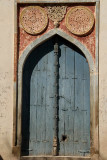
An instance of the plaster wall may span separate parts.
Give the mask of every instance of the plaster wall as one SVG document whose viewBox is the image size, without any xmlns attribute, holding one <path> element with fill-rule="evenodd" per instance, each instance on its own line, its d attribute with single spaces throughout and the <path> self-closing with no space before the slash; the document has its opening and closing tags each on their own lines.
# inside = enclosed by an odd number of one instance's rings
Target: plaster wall
<svg viewBox="0 0 107 160">
<path fill-rule="evenodd" d="M 14 0 L 0 0 L 0 156 L 1 156 L 3 160 L 17 160 L 12 154 L 12 146 L 13 126 L 13 79 L 14 52 Z M 103 160 L 107 160 L 107 105 L 107 77 L 106 79 L 107 71 L 107 56 L 106 52 L 107 40 L 107 0 L 101 0 L 100 3 L 100 25 L 99 56 L 99 137 L 100 155 L 100 159 Z"/>
<path fill-rule="evenodd" d="M 13 61 L 14 43 L 14 1 L 12 0 L 0 0 L 0 154 L 3 159 L 4 160 L 13 160 L 11 156 L 12 140 L 13 121 Z"/>
<path fill-rule="evenodd" d="M 100 153 L 101 160 L 107 160 L 107 45 L 106 41 L 107 37 L 107 0 L 101 0 L 100 5 L 100 28 L 99 51 L 99 137 Z"/>
</svg>

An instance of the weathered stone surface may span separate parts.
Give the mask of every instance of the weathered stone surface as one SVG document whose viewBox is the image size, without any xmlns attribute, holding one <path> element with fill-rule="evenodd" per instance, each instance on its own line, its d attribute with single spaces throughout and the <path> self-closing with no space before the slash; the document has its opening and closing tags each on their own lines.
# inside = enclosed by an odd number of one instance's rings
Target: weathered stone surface
<svg viewBox="0 0 107 160">
<path fill-rule="evenodd" d="M 59 5 L 61 6 L 57 5 L 51 5 L 53 6 L 49 6 L 47 7 L 49 19 L 50 18 L 54 23 L 55 28 L 59 27 L 59 22 L 62 21 L 63 17 L 64 19 L 64 16 L 66 13 L 67 6 L 65 5 Z"/>
<path fill-rule="evenodd" d="M 30 7 L 25 7 L 23 11 L 21 13 L 20 18 L 20 22 L 23 28 L 27 33 L 35 35 L 39 34 L 44 31 L 48 23 L 48 19 L 47 14 L 44 8 L 37 6 L 28 6 Z"/>
<path fill-rule="evenodd" d="M 65 23 L 66 27 L 70 30 L 69 31 L 76 35 L 79 35 L 80 36 L 88 34 L 92 29 L 94 25 L 94 16 L 90 9 L 89 8 L 82 6 L 76 6 L 78 7 L 74 7 L 70 9 L 69 10 L 67 13 L 66 17 L 65 18 Z"/>
<path fill-rule="evenodd" d="M 66 28 L 65 23 L 65 17 L 60 23 L 60 24 L 59 28 L 64 32 L 80 41 L 83 44 L 87 47 L 91 54 L 92 54 L 93 58 L 95 58 L 95 26 L 92 32 L 87 36 L 80 37 L 73 34 Z M 20 26 L 19 31 L 19 43 L 20 41 L 19 46 L 19 55 L 21 55 L 24 50 L 31 42 L 40 37 L 44 34 L 48 32 L 50 30 L 54 28 L 54 22 L 52 22 L 49 18 L 49 21 L 47 29 L 42 34 L 34 36 L 35 35 L 30 35 L 25 32 Z M 93 4 L 89 6 L 87 4 L 87 7 L 93 12 L 91 13 L 95 14 L 95 7 Z M 25 6 L 24 5 L 19 7 L 19 11 L 21 14 L 21 12 L 24 8 Z M 68 7 L 68 9 L 69 9 L 73 7 Z M 27 6 L 29 6 L 28 4 Z"/>
<path fill-rule="evenodd" d="M 52 156 L 48 157 L 41 157 L 43 156 L 39 157 L 25 157 L 27 156 L 23 157 L 22 156 L 21 160 L 56 160 L 57 157 L 57 160 L 91 160 L 91 158 L 90 157 L 84 158 L 86 157 L 82 158 L 84 157 L 69 157 L 65 156 L 64 158 L 63 156 L 55 157 L 57 156 L 51 157 Z"/>
</svg>

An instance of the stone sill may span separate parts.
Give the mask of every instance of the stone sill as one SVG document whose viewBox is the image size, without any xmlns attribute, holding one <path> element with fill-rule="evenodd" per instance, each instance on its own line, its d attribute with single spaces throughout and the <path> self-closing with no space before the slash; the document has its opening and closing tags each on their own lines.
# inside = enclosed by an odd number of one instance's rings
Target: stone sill
<svg viewBox="0 0 107 160">
<path fill-rule="evenodd" d="M 91 158 L 89 157 L 81 157 L 77 156 L 79 157 L 75 156 L 35 156 L 37 157 L 31 156 L 24 156 L 20 158 L 22 159 L 20 160 L 91 160 Z"/>
</svg>

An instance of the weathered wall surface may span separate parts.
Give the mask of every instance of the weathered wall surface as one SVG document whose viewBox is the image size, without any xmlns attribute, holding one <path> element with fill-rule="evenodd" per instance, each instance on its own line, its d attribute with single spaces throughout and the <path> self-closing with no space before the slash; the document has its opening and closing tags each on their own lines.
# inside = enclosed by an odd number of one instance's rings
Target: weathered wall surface
<svg viewBox="0 0 107 160">
<path fill-rule="evenodd" d="M 0 155 L 3 159 L 4 160 L 13 160 L 17 159 L 12 155 L 12 146 L 13 126 L 13 74 L 14 56 L 13 58 L 14 52 L 14 0 L 0 0 Z M 99 135 L 100 155 L 100 159 L 103 160 L 107 160 L 107 105 L 107 77 L 106 79 L 107 71 L 107 56 L 106 52 L 107 40 L 107 0 L 101 0 L 100 5 L 100 30 L 99 57 Z"/>
<path fill-rule="evenodd" d="M 14 1 L 12 0 L 0 0 L 0 155 L 2 156 L 3 160 L 12 160 L 11 154 L 12 142 L 13 115 L 13 61 L 14 43 Z"/>
<path fill-rule="evenodd" d="M 99 125 L 99 138 L 100 152 L 101 160 L 107 160 L 107 45 L 106 41 L 107 37 L 107 0 L 101 0 L 100 5 L 100 34 L 99 49 L 100 47 L 99 56 Z"/>
<path fill-rule="evenodd" d="M 51 21 L 49 17 L 49 22 L 47 27 L 45 31 L 41 34 L 41 33 L 38 35 L 37 36 L 33 35 L 33 36 L 29 34 L 24 31 L 22 25 L 21 27 L 20 15 L 24 8 L 28 7 L 30 5 L 21 5 L 18 7 L 19 15 L 18 13 L 19 21 L 19 32 L 18 36 L 19 38 L 19 57 L 23 52 L 24 50 L 31 42 L 45 34 L 50 30 L 54 28 L 54 22 L 52 22 L 52 19 Z M 71 36 L 78 40 L 87 47 L 91 54 L 92 54 L 93 58 L 95 58 L 95 25 L 93 28 L 91 34 L 90 34 L 86 36 L 77 36 L 71 33 L 67 28 L 65 24 L 65 16 L 61 21 L 59 27 L 57 28 L 59 28 L 66 33 Z M 90 5 L 92 4 L 88 5 L 84 4 L 83 6 L 89 8 L 91 10 L 95 17 L 96 17 L 95 12 L 95 8 L 94 4 Z M 78 4 L 72 4 L 70 5 L 69 3 L 69 7 L 68 7 L 66 12 L 68 12 L 69 9 L 75 6 L 78 6 Z M 46 10 L 47 13 L 48 11 L 46 6 L 45 4 L 43 8 Z"/>
</svg>

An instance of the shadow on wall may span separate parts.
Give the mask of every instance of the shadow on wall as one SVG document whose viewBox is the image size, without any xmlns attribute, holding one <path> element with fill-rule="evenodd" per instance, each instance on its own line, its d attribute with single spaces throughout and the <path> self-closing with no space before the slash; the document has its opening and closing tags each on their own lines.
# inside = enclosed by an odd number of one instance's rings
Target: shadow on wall
<svg viewBox="0 0 107 160">
<path fill-rule="evenodd" d="M 0 155 L 0 160 L 4 160 L 3 159 Z"/>
</svg>

